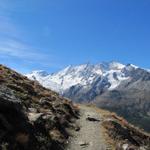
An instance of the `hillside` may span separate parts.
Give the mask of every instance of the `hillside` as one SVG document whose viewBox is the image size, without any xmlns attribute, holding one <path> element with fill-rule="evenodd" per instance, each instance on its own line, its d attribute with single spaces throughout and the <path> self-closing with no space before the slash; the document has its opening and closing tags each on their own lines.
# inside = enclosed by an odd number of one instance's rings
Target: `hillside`
<svg viewBox="0 0 150 150">
<path fill-rule="evenodd" d="M 102 116 L 102 125 L 104 129 L 105 136 L 110 146 L 111 144 L 113 150 L 149 150 L 150 148 L 150 134 L 148 134 L 142 130 L 129 123 L 123 118 L 118 116 L 114 113 L 109 113 L 111 112 L 102 109 L 94 108 L 95 109 L 96 109 L 98 113 Z"/>
<path fill-rule="evenodd" d="M 150 132 L 150 125 L 149 127 L 150 121 L 150 87 L 150 73 L 143 71 L 145 70 L 139 69 L 137 69 L 132 72 L 133 77 L 125 82 L 124 82 L 115 89 L 110 91 L 108 91 L 96 97 L 94 103 L 95 101 L 96 105 L 102 108 L 104 108 L 117 113 L 118 115 L 122 116 L 127 119 L 127 120 L 133 124 L 142 128 L 149 132 Z"/>
<path fill-rule="evenodd" d="M 24 76 L 0 64 L 0 149 L 3 150 L 45 150 L 49 149 L 56 150 L 63 150 L 69 136 L 67 129 L 75 126 L 73 122 L 78 118 L 78 111 L 71 102 L 66 99 L 61 97 L 56 93 L 43 87 L 36 81 L 31 81 Z"/>
<path fill-rule="evenodd" d="M 77 120 L 77 124 L 80 128 L 76 131 L 70 132 L 74 135 L 70 138 L 69 143 L 68 150 L 80 150 L 84 149 L 89 150 L 150 150 L 150 135 L 130 124 L 124 119 L 120 117 L 118 117 L 115 113 L 111 113 L 108 111 L 101 109 L 98 108 L 92 105 L 79 105 L 80 113 L 80 119 Z"/>
</svg>

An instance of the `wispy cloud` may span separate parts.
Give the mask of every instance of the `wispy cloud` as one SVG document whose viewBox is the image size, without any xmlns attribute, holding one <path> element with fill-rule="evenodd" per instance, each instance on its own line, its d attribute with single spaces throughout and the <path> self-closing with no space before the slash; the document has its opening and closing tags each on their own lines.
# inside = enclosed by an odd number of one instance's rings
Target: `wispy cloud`
<svg viewBox="0 0 150 150">
<path fill-rule="evenodd" d="M 13 14 L 12 12 L 12 8 L 8 2 L 7 0 L 0 0 L 0 36 L 4 36 L 15 37 L 19 36 L 19 32 L 21 32 L 17 29 L 19 29 L 17 25 L 14 22 L 12 15 Z"/>
<path fill-rule="evenodd" d="M 14 61 L 14 60 L 18 62 L 27 64 L 28 67 L 32 66 L 36 66 L 32 69 L 39 67 L 48 68 L 52 67 L 53 68 L 59 68 L 63 67 L 59 64 L 55 62 L 58 60 L 56 60 L 54 55 L 47 54 L 43 52 L 42 51 L 42 50 L 37 49 L 24 43 L 20 41 L 7 39 L 7 40 L 5 39 L 4 41 L 0 41 L 0 58 L 7 59 Z M 12 63 L 13 65 L 13 62 Z M 19 71 L 19 68 L 18 69 Z"/>
<path fill-rule="evenodd" d="M 13 40 L 3 40 L 5 41 L 0 41 L 0 63 L 1 63 L 15 69 L 16 70 L 23 73 L 27 73 L 33 70 L 42 69 L 51 70 L 55 70 L 59 69 L 63 67 L 62 65 L 58 63 L 58 59 L 54 56 L 49 54 L 47 54 L 38 49 L 37 51 L 37 49 L 22 42 Z"/>
<path fill-rule="evenodd" d="M 24 63 L 28 65 L 28 67 L 33 66 L 49 67 L 52 66 L 60 69 L 61 65 L 57 64 L 55 58 L 56 57 L 52 55 L 54 54 L 48 54 L 48 55 L 42 51 L 42 49 L 37 48 L 37 47 L 30 44 L 27 43 L 29 42 L 24 42 L 23 35 L 25 33 L 27 35 L 26 31 L 21 29 L 22 28 L 18 25 L 20 24 L 16 24 L 12 17 L 13 12 L 17 13 L 15 12 L 19 9 L 15 9 L 14 6 L 11 6 L 12 2 L 10 3 L 9 4 L 7 0 L 0 0 L 0 58 L 1 62 L 0 63 L 3 63 L 4 61 L 5 65 L 7 61 L 5 60 L 9 59 L 9 63 L 12 62 L 12 64 L 17 62 Z M 20 3 L 15 6 L 16 7 L 20 6 Z M 20 8 L 19 11 L 21 11 Z"/>
<path fill-rule="evenodd" d="M 47 57 L 47 55 L 42 53 L 39 53 L 39 50 L 35 50 L 37 49 L 31 47 L 27 45 L 22 42 L 16 40 L 8 39 L 10 40 L 6 39 L 4 41 L 0 41 L 0 54 L 9 56 L 16 57 L 21 59 L 34 60 L 39 60 L 39 61 L 43 59 L 46 59 Z"/>
</svg>

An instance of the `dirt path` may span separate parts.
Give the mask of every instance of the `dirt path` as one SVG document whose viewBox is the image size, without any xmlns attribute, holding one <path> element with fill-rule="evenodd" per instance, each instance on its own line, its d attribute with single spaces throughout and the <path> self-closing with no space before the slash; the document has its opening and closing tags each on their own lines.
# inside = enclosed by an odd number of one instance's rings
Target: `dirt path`
<svg viewBox="0 0 150 150">
<path fill-rule="evenodd" d="M 74 136 L 70 138 L 69 142 L 69 146 L 68 146 L 67 150 L 102 150 L 110 150 L 107 146 L 106 142 L 105 141 L 100 127 L 101 123 L 101 118 L 100 114 L 95 111 L 94 108 L 86 107 L 88 106 L 82 106 L 82 105 L 80 106 L 81 112 L 81 116 L 77 123 L 80 126 L 80 130 L 73 133 Z M 98 120 L 93 121 L 93 118 Z M 89 120 L 86 119 L 89 118 Z M 89 121 L 90 120 L 92 121 Z"/>
</svg>

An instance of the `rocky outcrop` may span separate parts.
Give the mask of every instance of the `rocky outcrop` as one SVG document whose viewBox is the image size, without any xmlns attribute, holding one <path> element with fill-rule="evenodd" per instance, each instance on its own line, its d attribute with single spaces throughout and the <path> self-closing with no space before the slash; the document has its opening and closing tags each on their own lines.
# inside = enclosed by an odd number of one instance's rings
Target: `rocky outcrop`
<svg viewBox="0 0 150 150">
<path fill-rule="evenodd" d="M 99 109 L 96 108 L 99 113 L 101 114 L 102 118 L 102 125 L 104 128 L 104 132 L 106 136 L 105 137 L 109 143 L 109 145 L 113 145 L 111 146 L 116 150 L 149 150 L 150 148 L 150 134 L 147 133 L 140 129 L 129 123 L 123 118 L 114 113 L 110 113 L 110 112 L 105 110 Z"/>
<path fill-rule="evenodd" d="M 8 68 L 0 65 L 0 149 L 5 150 L 45 150 L 49 149 L 56 150 L 63 150 L 69 136 L 67 129 L 73 126 L 74 120 L 78 118 L 78 111 L 76 107 L 68 100 L 61 97 L 56 93 L 43 87 L 37 82 L 28 80 L 27 78 Z"/>
<path fill-rule="evenodd" d="M 133 127 L 128 124 L 125 125 L 119 122 L 117 121 L 119 120 L 108 120 L 104 122 L 103 123 L 103 124 L 108 131 L 109 136 L 115 141 L 116 149 L 119 150 L 131 150 L 129 149 L 138 150 L 142 149 L 145 150 L 149 150 L 150 148 L 150 136 L 147 135 L 141 131 Z"/>
</svg>

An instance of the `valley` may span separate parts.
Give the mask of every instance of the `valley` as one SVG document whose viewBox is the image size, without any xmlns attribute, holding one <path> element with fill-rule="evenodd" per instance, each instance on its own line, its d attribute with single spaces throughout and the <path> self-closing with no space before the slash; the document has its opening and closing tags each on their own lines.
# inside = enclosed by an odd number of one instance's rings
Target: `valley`
<svg viewBox="0 0 150 150">
<path fill-rule="evenodd" d="M 126 119 L 131 123 L 143 129 L 148 132 L 150 132 L 150 94 L 149 96 L 150 90 L 150 73 L 148 69 L 144 69 L 134 65 L 130 64 L 125 65 L 118 62 L 113 61 L 111 62 L 104 62 L 96 64 L 92 64 L 88 63 L 75 66 L 69 66 L 53 74 L 49 74 L 44 71 L 34 71 L 30 74 L 25 75 L 30 79 L 37 81 L 47 88 L 52 89 L 60 94 L 65 97 L 69 98 L 75 102 L 84 103 L 90 103 L 95 104 L 99 107 L 115 112 L 120 116 L 124 117 Z"/>
</svg>

